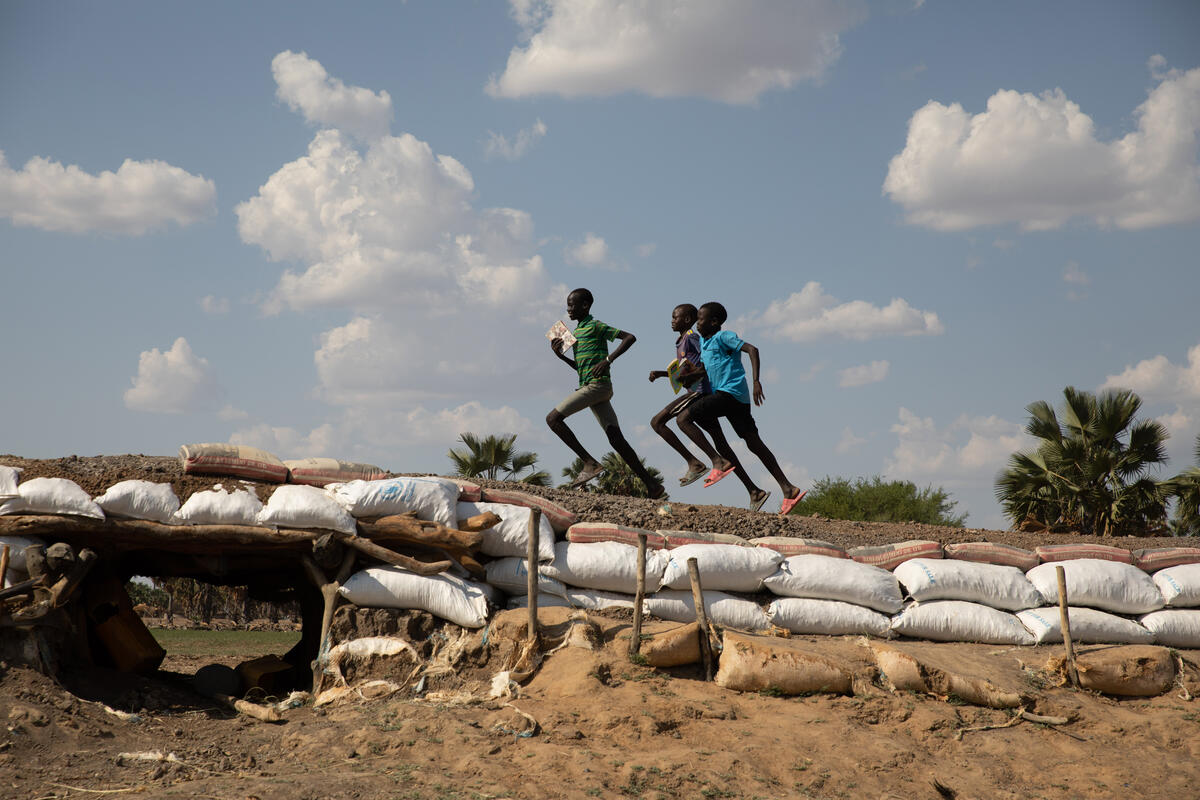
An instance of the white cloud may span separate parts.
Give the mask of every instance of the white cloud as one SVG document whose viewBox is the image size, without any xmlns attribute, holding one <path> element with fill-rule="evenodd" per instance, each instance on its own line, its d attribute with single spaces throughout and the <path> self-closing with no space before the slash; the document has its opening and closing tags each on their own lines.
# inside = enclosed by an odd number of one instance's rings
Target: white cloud
<svg viewBox="0 0 1200 800">
<path fill-rule="evenodd" d="M 138 236 L 172 222 L 186 226 L 211 216 L 215 211 L 215 185 L 211 181 L 159 160 L 141 161 L 126 159 L 115 173 L 107 170 L 93 176 L 75 165 L 66 166 L 42 157 L 31 158 L 20 171 L 12 170 L 0 150 L 0 216 L 9 218 L 14 225 L 68 233 L 97 232 Z"/>
<path fill-rule="evenodd" d="M 588 267 L 603 267 L 608 264 L 609 254 L 608 246 L 604 238 L 588 231 L 583 242 L 568 246 L 564 251 L 564 255 L 568 263 Z"/>
<path fill-rule="evenodd" d="M 322 424 L 305 435 L 291 427 L 269 425 L 261 423 L 246 428 L 240 429 L 231 434 L 228 441 L 232 444 L 252 446 L 265 450 L 282 459 L 292 459 L 314 457 L 337 457 L 345 451 L 339 449 L 332 424 Z"/>
<path fill-rule="evenodd" d="M 635 247 L 635 252 L 639 258 L 648 258 L 654 254 L 657 248 L 657 243 L 643 243 L 645 244 L 640 244 Z"/>
<path fill-rule="evenodd" d="M 932 100 L 911 117 L 905 148 L 891 160 L 882 190 L 906 210 L 908 222 L 941 230 L 960 230 L 986 225 L 1014 223 L 1027 230 L 1054 229 L 1077 216 L 1099 223 L 1133 230 L 1200 219 L 1200 170 L 1196 170 L 1200 128 L 1200 71 L 1200 67 L 1184 73 L 1169 72 L 1134 113 L 1138 129 L 1112 142 L 1097 141 L 1092 120 L 1058 88 L 1038 95 L 1002 89 L 989 98 L 985 112 L 971 116 L 958 102 L 948 106 Z"/>
<path fill-rule="evenodd" d="M 208 314 L 217 315 L 229 314 L 231 308 L 229 299 L 223 297 L 219 298 L 212 295 L 208 295 L 200 299 L 199 304 L 202 311 Z"/>
<path fill-rule="evenodd" d="M 1099 389 L 1104 390 L 1122 388 L 1129 389 L 1141 395 L 1144 400 L 1194 403 L 1200 399 L 1200 343 L 1188 350 L 1186 365 L 1173 365 L 1165 355 L 1160 354 L 1127 367 L 1119 374 L 1107 376 Z"/>
<path fill-rule="evenodd" d="M 322 65 L 302 52 L 283 51 L 272 59 L 272 72 L 277 84 L 277 97 L 293 110 L 300 111 L 309 122 L 338 129 L 365 140 L 375 139 L 389 133 L 392 112 L 391 98 L 385 90 L 375 93 L 361 87 L 346 86 L 341 80 L 330 77 Z"/>
<path fill-rule="evenodd" d="M 224 421 L 237 421 L 249 418 L 248 412 L 227 404 L 221 408 L 218 414 L 218 418 Z"/>
<path fill-rule="evenodd" d="M 124 393 L 124 405 L 131 410 L 170 414 L 213 411 L 219 406 L 223 392 L 213 375 L 207 360 L 195 355 L 186 339 L 179 336 L 169 351 L 163 352 L 156 348 L 140 353 L 137 375 L 132 379 L 133 386 Z"/>
<path fill-rule="evenodd" d="M 845 388 L 862 386 L 883 381 L 888 375 L 890 364 L 887 360 L 877 360 L 864 365 L 853 366 L 839 371 L 839 377 L 838 386 Z"/>
<path fill-rule="evenodd" d="M 492 95 L 512 98 L 551 93 L 567 97 L 605 96 L 632 90 L 656 97 L 699 96 L 729 103 L 753 103 L 765 91 L 790 88 L 801 81 L 818 81 L 841 54 L 840 35 L 865 18 L 865 3 L 827 0 L 782 3 L 771 0 L 632 0 L 620 3 L 599 3 L 588 0 L 510 0 L 513 16 L 521 26 L 524 44 L 511 50 L 504 73 L 489 80 L 486 90 Z"/>
<path fill-rule="evenodd" d="M 1088 286 L 1091 282 L 1090 276 L 1081 269 L 1078 263 L 1074 261 L 1069 261 L 1064 269 L 1063 276 L 1064 282 L 1077 286 Z"/>
<path fill-rule="evenodd" d="M 752 327 L 764 331 L 768 336 L 798 342 L 805 342 L 832 337 L 860 340 L 889 336 L 938 335 L 945 331 L 936 313 L 915 309 L 902 298 L 893 298 L 887 306 L 879 307 L 861 300 L 842 303 L 824 292 L 820 284 L 814 281 L 806 284 L 803 289 L 780 301 L 774 301 L 761 313 L 753 313 L 735 322 L 735 327 Z"/>
<path fill-rule="evenodd" d="M 890 428 L 897 436 L 898 443 L 885 467 L 886 472 L 898 479 L 929 480 L 954 485 L 973 479 L 990 481 L 997 471 L 1003 468 L 1012 453 L 1031 446 L 1032 442 L 1021 426 L 994 416 L 972 417 L 963 414 L 941 430 L 931 418 L 922 418 L 903 407 L 898 412 L 899 421 Z"/>
<path fill-rule="evenodd" d="M 521 158 L 535 143 L 546 135 L 547 127 L 539 117 L 530 128 L 520 130 L 511 142 L 503 135 L 492 131 L 488 131 L 488 138 L 485 144 L 485 156 L 489 158 L 494 157 L 499 157 L 512 161 Z"/>
<path fill-rule="evenodd" d="M 866 443 L 868 439 L 855 435 L 851 428 L 848 426 L 843 429 L 841 437 L 835 447 L 835 452 L 839 454 L 846 454 L 858 449 L 862 445 Z"/>
</svg>

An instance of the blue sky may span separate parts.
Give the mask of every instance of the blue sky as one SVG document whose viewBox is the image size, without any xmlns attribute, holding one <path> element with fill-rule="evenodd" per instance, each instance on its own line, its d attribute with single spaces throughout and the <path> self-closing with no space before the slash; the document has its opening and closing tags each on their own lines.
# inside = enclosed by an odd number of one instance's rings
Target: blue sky
<svg viewBox="0 0 1200 800">
<path fill-rule="evenodd" d="M 407 471 L 445 472 L 458 433 L 513 431 L 555 476 L 571 457 L 542 421 L 575 381 L 543 338 L 576 285 L 593 290 L 596 316 L 639 337 L 615 368 L 615 407 L 632 445 L 673 484 L 685 465 L 647 427 L 670 390 L 646 378 L 671 358 L 670 309 L 679 302 L 723 301 L 736 331 L 761 349 L 767 401 L 755 418 L 793 482 L 876 474 L 949 489 L 973 527 L 1004 527 L 991 484 L 1012 450 L 1026 446 L 1024 406 L 1040 398 L 1057 403 L 1064 386 L 1133 388 L 1171 432 L 1169 473 L 1186 466 L 1200 425 L 1200 274 L 1200 6 L 1191 2 L 977 2 L 555 1 L 358 3 L 14 3 L 0 4 L 0 327 L 7 343 L 0 451 L 31 457 L 175 451 L 183 442 L 226 441 L 257 445 L 285 458 L 326 455 Z M 674 490 L 675 501 L 745 504 L 740 484 Z M 570 420 L 584 444 L 600 456 L 607 444 L 589 414 Z M 780 492 L 755 464 L 760 484 Z"/>
</svg>

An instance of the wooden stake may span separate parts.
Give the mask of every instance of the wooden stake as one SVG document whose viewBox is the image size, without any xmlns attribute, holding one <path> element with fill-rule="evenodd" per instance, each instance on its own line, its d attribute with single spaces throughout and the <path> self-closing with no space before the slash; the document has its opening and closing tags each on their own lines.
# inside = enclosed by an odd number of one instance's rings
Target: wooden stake
<svg viewBox="0 0 1200 800">
<path fill-rule="evenodd" d="M 334 609 L 339 598 L 338 589 L 349 578 L 357 555 L 354 549 L 347 549 L 342 562 L 334 579 L 330 581 L 308 554 L 301 556 L 302 564 L 310 579 L 322 594 L 323 610 L 317 657 L 312 663 L 313 677 L 312 693 L 315 698 L 320 691 L 324 670 L 325 658 L 331 646 L 330 631 Z"/>
<path fill-rule="evenodd" d="M 5 579 L 10 557 L 10 546 L 7 544 L 3 544 L 0 548 L 0 589 L 4 588 Z"/>
<path fill-rule="evenodd" d="M 705 672 L 706 680 L 711 681 L 713 677 L 713 658 L 711 650 L 711 644 L 708 633 L 709 629 L 707 617 L 703 601 L 702 589 L 697 561 L 695 557 L 687 559 L 687 566 L 689 575 L 699 631 L 700 648 Z"/>
<path fill-rule="evenodd" d="M 527 576 L 529 621 L 528 626 L 528 640 L 534 642 L 538 641 L 538 594 L 540 571 L 538 559 L 538 546 L 540 538 L 541 509 L 531 509 L 527 540 Z"/>
<path fill-rule="evenodd" d="M 1072 686 L 1076 688 L 1080 686 L 1079 678 L 1076 666 L 1074 649 L 1070 629 L 1070 623 L 1068 609 L 1068 597 L 1065 571 L 1063 565 L 1057 565 L 1055 569 L 1057 581 L 1059 601 L 1060 620 L 1066 652 L 1067 660 L 1068 677 Z"/>
<path fill-rule="evenodd" d="M 638 533 L 638 556 L 636 578 L 636 589 L 634 609 L 634 617 L 629 650 L 631 656 L 639 655 L 643 615 L 643 606 L 645 595 L 645 564 L 647 544 L 647 535 L 643 533 Z"/>
</svg>

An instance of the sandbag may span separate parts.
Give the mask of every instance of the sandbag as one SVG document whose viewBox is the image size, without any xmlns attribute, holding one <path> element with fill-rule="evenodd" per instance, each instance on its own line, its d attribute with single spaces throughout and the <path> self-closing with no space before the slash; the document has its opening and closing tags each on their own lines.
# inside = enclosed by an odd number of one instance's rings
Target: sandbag
<svg viewBox="0 0 1200 800">
<path fill-rule="evenodd" d="M 907 637 L 943 641 L 976 642 L 980 643 L 1026 645 L 1035 643 L 1033 637 L 1018 618 L 1010 613 L 976 603 L 954 600 L 939 600 L 912 604 L 892 620 L 891 628 L 893 632 Z"/>
<path fill-rule="evenodd" d="M 1092 607 L 1110 612 L 1128 614 L 1144 614 L 1164 606 L 1163 596 L 1150 577 L 1143 571 L 1128 563 L 1090 558 L 1052 563 L 1045 563 L 1029 571 L 1026 576 L 1041 593 L 1047 605 L 1058 604 L 1058 586 L 1055 567 L 1062 566 L 1065 573 L 1068 603 L 1072 606 Z"/>
<path fill-rule="evenodd" d="M 449 528 L 456 528 L 458 523 L 456 510 L 459 487 L 451 481 L 435 477 L 399 477 L 372 481 L 355 480 L 346 483 L 329 485 L 324 488 L 346 511 L 356 518 L 369 518 L 414 512 L 418 518 L 439 523 Z"/>
<path fill-rule="evenodd" d="M 633 610 L 635 597 L 632 595 L 615 592 L 567 587 L 565 596 L 539 592 L 538 599 L 539 607 L 543 606 L 548 607 L 561 606 L 579 609 L 597 611 L 613 609 Z M 528 608 L 528 595 L 520 595 L 510 598 L 508 608 Z"/>
<path fill-rule="evenodd" d="M 669 550 L 669 561 L 662 579 L 662 587 L 681 590 L 691 587 L 687 563 L 690 558 L 696 558 L 702 588 L 707 589 L 746 592 L 752 593 L 761 590 L 765 578 L 775 573 L 783 559 L 782 555 L 770 549 L 723 544 L 688 544 Z"/>
<path fill-rule="evenodd" d="M 946 599 L 976 602 L 995 608 L 1012 611 L 1043 605 L 1042 596 L 1019 568 L 993 564 L 951 560 L 912 559 L 898 566 L 893 573 L 911 597 L 918 601 Z"/>
<path fill-rule="evenodd" d="M 710 622 L 720 626 L 749 631 L 770 629 L 770 621 L 764 611 L 757 603 L 718 591 L 703 590 L 702 594 L 705 611 Z M 661 619 L 680 622 L 692 621 L 696 619 L 694 600 L 691 590 L 663 590 L 645 598 L 644 611 Z"/>
<path fill-rule="evenodd" d="M 571 542 L 556 542 L 554 560 L 542 566 L 542 573 L 563 582 L 569 586 L 619 592 L 633 595 L 636 591 L 637 561 L 638 551 L 636 547 L 614 542 L 577 543 Z M 646 550 L 645 591 L 651 593 L 658 590 L 669 559 L 665 552 L 658 550 Z"/>
<path fill-rule="evenodd" d="M 1160 548 L 1141 549 L 1133 551 L 1133 563 L 1145 572 L 1154 573 L 1162 569 L 1187 564 L 1200 564 L 1200 547 L 1168 547 Z"/>
<path fill-rule="evenodd" d="M 307 529 L 324 529 L 353 534 L 357 532 L 357 524 L 354 518 L 322 489 L 311 485 L 284 485 L 275 489 L 264 508 L 258 514 L 258 524 L 262 526 Z"/>
<path fill-rule="evenodd" d="M 1152 579 L 1161 594 L 1167 607 L 1182 608 L 1200 606 L 1200 564 L 1183 564 L 1158 571 L 1153 575 Z"/>
<path fill-rule="evenodd" d="M 1200 609 L 1165 609 L 1147 614 L 1139 618 L 1139 623 L 1153 635 L 1156 644 L 1167 646 L 1194 649 L 1200 648 Z"/>
<path fill-rule="evenodd" d="M 288 481 L 295 484 L 323 487 L 330 483 L 342 483 L 354 480 L 375 480 L 387 478 L 389 473 L 379 467 L 371 464 L 343 461 L 338 459 L 325 457 L 312 457 L 296 460 L 286 460 L 282 462 L 288 469 Z"/>
<path fill-rule="evenodd" d="M 661 534 L 647 530 L 606 523 L 585 522 L 571 525 L 565 534 L 568 541 L 581 544 L 605 542 L 615 542 L 637 547 L 639 534 L 646 534 L 647 549 L 665 549 L 667 540 Z"/>
<path fill-rule="evenodd" d="M 822 540 L 806 538 L 773 536 L 756 538 L 749 540 L 752 545 L 772 549 L 786 557 L 801 555 L 821 555 L 837 558 L 849 558 L 845 550 L 838 546 Z"/>
<path fill-rule="evenodd" d="M 889 614 L 899 611 L 903 604 L 900 587 L 894 575 L 886 570 L 852 560 L 819 555 L 800 555 L 787 558 L 780 564 L 778 571 L 764 580 L 764 587 L 776 595 L 841 601 L 871 608 Z"/>
<path fill-rule="evenodd" d="M 528 590 L 528 578 L 527 559 L 516 557 L 508 557 L 494 560 L 485 565 L 486 579 L 488 584 L 506 593 L 513 595 L 525 595 Z M 565 597 L 567 588 L 561 581 L 538 574 L 538 594 L 547 593 Z"/>
<path fill-rule="evenodd" d="M 288 469 L 276 456 L 264 450 L 248 446 L 223 443 L 201 443 L 180 446 L 179 455 L 184 474 L 225 475 L 248 480 L 282 483 L 287 481 Z"/>
<path fill-rule="evenodd" d="M 93 500 L 110 516 L 134 519 L 150 520 L 165 524 L 170 524 L 180 507 L 180 503 L 171 485 L 167 483 L 157 483 L 141 480 L 126 480 L 113 485 Z"/>
<path fill-rule="evenodd" d="M 940 668 L 911 654 L 891 646 L 879 643 L 872 643 L 871 648 L 883 680 L 894 691 L 909 691 L 953 698 L 976 705 L 993 708 L 1014 708 L 1024 704 L 1020 693 L 1005 690 L 987 680 Z"/>
<path fill-rule="evenodd" d="M 1078 654 L 1075 660 L 1081 687 L 1110 695 L 1148 697 L 1160 695 L 1169 690 L 1174 683 L 1176 674 L 1176 664 L 1167 648 L 1152 646 L 1128 646 L 1101 649 Z"/>
<path fill-rule="evenodd" d="M 926 540 L 911 540 L 903 542 L 880 546 L 865 546 L 852 548 L 847 551 L 848 556 L 855 561 L 889 570 L 912 558 L 943 558 L 943 552 L 940 543 Z"/>
<path fill-rule="evenodd" d="M 28 573 L 25 560 L 25 549 L 30 546 L 44 546 L 45 542 L 40 538 L 9 535 L 0 537 L 0 547 L 7 545 L 9 549 L 9 562 L 7 571 L 4 575 L 0 575 L 0 587 L 16 584 L 28 579 Z"/>
<path fill-rule="evenodd" d="M 695 621 L 691 623 L 646 637 L 640 644 L 640 654 L 648 665 L 658 668 L 664 668 L 699 663 L 702 659 L 700 648 L 699 627 Z"/>
<path fill-rule="evenodd" d="M 444 574 L 429 576 L 420 576 L 398 567 L 370 567 L 352 575 L 338 591 L 347 600 L 361 607 L 419 609 L 464 627 L 478 629 L 486 623 L 488 615 L 487 593 L 483 587 L 471 581 Z"/>
<path fill-rule="evenodd" d="M 498 490 L 484 487 L 481 491 L 481 498 L 482 502 L 507 504 L 539 509 L 542 513 L 543 518 L 547 520 L 555 532 L 562 533 L 578 521 L 578 516 L 564 507 L 548 499 L 527 492 L 512 490 Z"/>
<path fill-rule="evenodd" d="M 105 513 L 78 484 L 68 479 L 40 477 L 28 480 L 19 484 L 17 490 L 18 496 L 0 502 L 0 515 L 48 514 L 55 515 L 70 515 L 98 519 L 105 519 Z"/>
<path fill-rule="evenodd" d="M 659 530 L 655 532 L 664 538 L 666 549 L 672 549 L 691 544 L 718 544 L 745 547 L 751 547 L 750 543 L 738 536 L 731 534 L 674 530 Z"/>
<path fill-rule="evenodd" d="M 1072 544 L 1046 545 L 1035 547 L 1035 552 L 1043 562 L 1064 561 L 1082 559 L 1090 559 L 1110 561 L 1128 564 L 1132 564 L 1132 553 L 1127 549 L 1105 545 L 1085 543 Z"/>
<path fill-rule="evenodd" d="M 532 511 L 529 507 L 507 504 L 482 502 L 472 503 L 459 501 L 456 506 L 456 512 L 459 519 L 465 519 L 487 512 L 495 513 L 501 520 L 498 524 L 482 532 L 481 553 L 492 556 L 528 556 L 528 535 Z M 541 516 L 539 523 L 537 547 L 538 559 L 543 562 L 553 559 L 555 538 L 554 532 L 546 516 Z"/>
<path fill-rule="evenodd" d="M 480 502 L 482 499 L 482 489 L 480 485 L 474 482 L 465 479 L 453 477 L 445 478 L 459 487 L 458 500 L 462 502 Z"/>
<path fill-rule="evenodd" d="M 0 465 L 0 501 L 19 496 L 18 488 L 19 476 L 23 470 L 22 468 Z"/>
<path fill-rule="evenodd" d="M 1073 643 L 1115 643 L 1148 644 L 1153 642 L 1153 634 L 1135 622 L 1097 609 L 1071 606 L 1067 609 Z M 1019 611 L 1017 616 L 1034 637 L 1036 644 L 1063 642 L 1059 607 L 1055 606 Z"/>
<path fill-rule="evenodd" d="M 852 694 L 853 674 L 848 667 L 829 658 L 805 651 L 798 643 L 782 638 L 748 634 L 727 629 L 723 636 L 723 647 L 715 682 L 722 687 L 744 692 L 755 692 L 767 690 L 787 696 L 818 693 Z"/>
<path fill-rule="evenodd" d="M 772 624 L 796 634 L 848 635 L 865 634 L 887 639 L 890 635 L 890 618 L 870 608 L 834 600 L 786 597 L 774 600 L 767 609 L 767 616 Z"/>
<path fill-rule="evenodd" d="M 213 489 L 195 492 L 183 503 L 175 517 L 175 522 L 188 525 L 221 524 L 258 526 L 258 513 L 262 510 L 262 504 L 254 492 L 247 488 L 230 491 L 218 484 Z"/>
<path fill-rule="evenodd" d="M 1005 544 L 983 541 L 978 542 L 945 544 L 943 548 L 945 557 L 951 559 L 1015 567 L 1025 572 L 1040 564 L 1040 559 L 1034 551 Z"/>
</svg>

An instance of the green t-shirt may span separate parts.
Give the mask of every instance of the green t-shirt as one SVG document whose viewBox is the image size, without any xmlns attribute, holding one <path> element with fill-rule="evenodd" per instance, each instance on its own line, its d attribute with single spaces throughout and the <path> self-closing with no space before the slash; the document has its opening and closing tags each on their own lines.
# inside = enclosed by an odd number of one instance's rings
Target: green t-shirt
<svg viewBox="0 0 1200 800">
<path fill-rule="evenodd" d="M 610 375 L 606 373 L 596 379 L 587 377 L 592 369 L 608 355 L 607 343 L 616 339 L 620 330 L 597 320 L 590 315 L 579 322 L 573 333 L 577 340 L 573 348 L 580 386 L 596 383 L 611 383 Z"/>
</svg>

